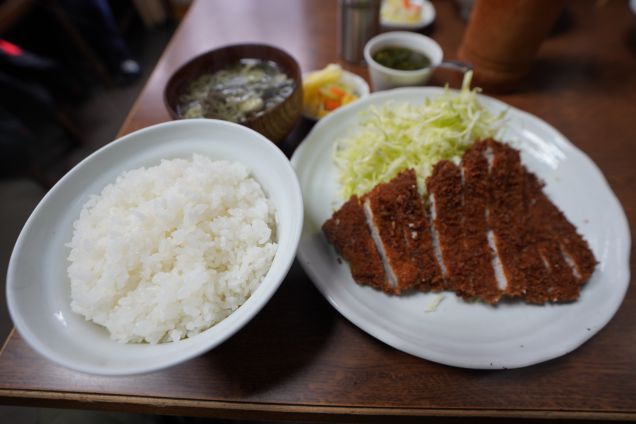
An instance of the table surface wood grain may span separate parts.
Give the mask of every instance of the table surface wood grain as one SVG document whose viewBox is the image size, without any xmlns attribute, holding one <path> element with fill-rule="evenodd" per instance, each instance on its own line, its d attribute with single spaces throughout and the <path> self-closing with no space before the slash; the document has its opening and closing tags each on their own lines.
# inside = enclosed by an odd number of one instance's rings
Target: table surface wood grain
<svg viewBox="0 0 636 424">
<path fill-rule="evenodd" d="M 413 416 L 602 419 L 636 420 L 636 293 L 631 288 L 618 312 L 604 329 L 572 353 L 544 363 L 521 369 L 493 371 L 467 370 L 440 365 L 395 350 L 358 329 L 329 305 L 296 262 L 278 292 L 260 314 L 234 337 L 209 353 L 167 370 L 133 377 L 100 377 L 70 371 L 46 360 L 30 348 L 17 332 L 11 332 L 0 355 L 0 402 L 13 404 L 106 409 L 235 418 L 313 420 L 370 420 L 387 417 L 406 419 Z M 542 46 L 529 76 L 517 92 L 495 97 L 546 120 L 593 159 L 603 172 L 622 205 L 633 228 L 636 219 L 636 19 L 624 1 L 572 2 L 559 28 Z M 195 2 L 163 54 L 120 131 L 120 135 L 170 119 L 162 102 L 162 90 L 172 71 L 194 55 L 230 43 L 256 41 L 278 45 L 294 55 L 304 72 L 338 61 L 336 0 L 208 0 Z M 465 27 L 452 1 L 438 1 L 435 26 L 424 31 L 440 43 L 449 59 L 454 58 Z M 299 144 L 308 128 L 300 123 L 282 146 L 288 155 Z M 366 68 L 342 64 L 367 78 Z M 436 74 L 435 82 L 442 85 L 449 75 Z M 634 254 L 630 255 L 630 268 L 634 270 Z"/>
</svg>

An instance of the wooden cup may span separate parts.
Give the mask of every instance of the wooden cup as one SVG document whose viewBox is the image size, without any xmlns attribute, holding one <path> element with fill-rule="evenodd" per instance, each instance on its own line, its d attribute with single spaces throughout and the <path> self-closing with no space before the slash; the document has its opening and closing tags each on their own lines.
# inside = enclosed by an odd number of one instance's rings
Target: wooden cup
<svg viewBox="0 0 636 424">
<path fill-rule="evenodd" d="M 475 5 L 458 54 L 460 60 L 471 63 L 474 68 L 474 85 L 479 86 L 488 91 L 510 91 L 517 87 L 527 73 L 540 45 L 547 35 L 562 10 L 565 0 L 476 0 Z"/>
</svg>

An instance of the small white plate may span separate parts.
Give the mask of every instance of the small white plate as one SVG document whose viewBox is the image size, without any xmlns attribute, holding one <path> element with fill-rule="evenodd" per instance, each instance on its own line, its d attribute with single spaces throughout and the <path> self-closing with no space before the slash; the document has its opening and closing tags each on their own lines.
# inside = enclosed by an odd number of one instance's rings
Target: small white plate
<svg viewBox="0 0 636 424">
<path fill-rule="evenodd" d="M 294 170 L 277 146 L 260 134 L 244 126 L 223 121 L 204 119 L 192 119 L 167 122 L 136 131 L 105 146 L 85 159 L 62 178 L 47 194 L 35 209 L 22 230 L 11 256 L 7 278 L 7 301 L 13 322 L 23 338 L 37 351 L 49 359 L 69 368 L 85 372 L 106 375 L 123 375 L 147 372 L 171 366 L 203 353 L 226 340 L 253 318 L 267 302 L 279 287 L 294 259 L 301 232 L 303 216 L 302 196 Z M 73 224 L 89 196 L 98 193 L 124 171 L 159 164 L 161 159 L 190 158 L 195 152 L 217 160 L 241 161 L 261 185 L 276 208 L 278 248 L 271 267 L 259 286 L 243 305 L 222 321 L 196 336 L 175 342 L 156 344 L 121 344 L 112 340 L 105 328 L 87 321 L 70 309 L 70 281 L 67 274 L 69 248 L 65 245 L 72 238 Z"/>
<path fill-rule="evenodd" d="M 358 97 L 356 101 L 369 95 L 370 91 L 370 87 L 364 78 L 352 72 L 343 69 L 341 77 L 339 81 L 340 82 L 348 87 L 350 87 Z M 302 116 L 312 121 L 317 121 L 321 119 L 307 113 L 303 109 Z M 310 72 L 302 74 L 304 79 Z M 329 114 L 325 115 L 326 116 L 334 112 L 330 112 Z"/>
<path fill-rule="evenodd" d="M 507 110 L 507 131 L 504 138 L 517 140 L 524 164 L 545 181 L 547 193 L 589 243 L 599 263 L 593 276 L 583 289 L 579 300 L 573 303 L 538 306 L 519 303 L 504 303 L 495 307 L 480 303 L 466 303 L 449 292 L 444 293 L 444 299 L 434 312 L 426 312 L 438 299 L 436 294 L 419 293 L 402 297 L 388 296 L 369 287 L 360 286 L 353 281 L 347 264 L 340 261 L 321 231 L 321 226 L 344 201 L 340 198 L 332 152 L 334 142 L 355 128 L 360 118 L 360 113 L 371 105 L 382 105 L 388 101 L 405 102 L 419 105 L 428 97 L 439 95 L 443 89 L 435 87 L 397 89 L 373 94 L 328 116 L 317 124 L 295 152 L 291 160 L 300 180 L 305 202 L 305 222 L 298 254 L 300 262 L 317 287 L 333 306 L 358 327 L 382 341 L 402 351 L 436 362 L 465 368 L 488 369 L 523 367 L 563 355 L 577 348 L 606 325 L 621 305 L 629 283 L 630 232 L 624 212 L 602 174 L 592 161 L 549 124 L 534 116 L 486 96 L 478 96 L 482 105 L 495 112 Z"/>
<path fill-rule="evenodd" d="M 416 30 L 424 28 L 430 25 L 436 19 L 436 10 L 433 4 L 427 0 L 423 0 L 420 17 L 418 21 L 410 23 L 400 22 L 389 20 L 384 17 L 381 11 L 381 24 L 385 29 L 396 30 L 402 29 L 403 30 Z"/>
</svg>

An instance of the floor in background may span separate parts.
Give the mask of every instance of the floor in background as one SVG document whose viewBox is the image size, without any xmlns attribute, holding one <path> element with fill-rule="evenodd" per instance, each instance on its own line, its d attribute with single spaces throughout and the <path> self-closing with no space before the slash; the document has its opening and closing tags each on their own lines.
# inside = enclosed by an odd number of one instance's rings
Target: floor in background
<svg viewBox="0 0 636 424">
<path fill-rule="evenodd" d="M 36 205 L 46 192 L 47 185 L 51 185 L 60 178 L 74 165 L 88 155 L 114 139 L 123 122 L 174 31 L 174 26 L 169 25 L 150 29 L 137 31 L 129 43 L 132 51 L 142 68 L 142 75 L 132 82 L 107 89 L 99 86 L 92 88 L 90 96 L 69 114 L 79 131 L 81 143 L 78 147 L 60 154 L 58 146 L 50 145 L 51 155 L 57 158 L 51 163 L 46 163 L 39 172 L 41 178 L 36 179 L 19 176 L 12 178 L 0 179 L 0 220 L 2 227 L 0 234 L 0 275 L 4 282 L 10 255 L 21 228 Z M 141 424 L 148 422 L 163 423 L 178 423 L 180 420 L 131 414 L 103 413 L 92 413 L 84 411 L 71 411 L 48 409 L 0 406 L 0 422 L 16 424 L 47 423 L 120 423 L 133 422 Z M 10 320 L 6 305 L 4 284 L 0 293 L 0 338 L 3 342 L 13 326 Z"/>
<path fill-rule="evenodd" d="M 47 173 L 46 178 L 55 181 L 65 174 L 69 169 L 91 153 L 114 140 L 125 119 L 169 40 L 173 31 L 173 27 L 161 27 L 143 32 L 141 37 L 136 38 L 131 46 L 136 58 L 141 65 L 142 73 L 134 82 L 108 89 L 104 88 L 98 88 L 92 93 L 91 98 L 75 111 L 74 116 L 81 140 L 81 145 L 73 149 L 55 166 L 51 166 Z"/>
<path fill-rule="evenodd" d="M 56 159 L 51 163 L 45 163 L 38 171 L 43 177 L 40 181 L 24 175 L 0 179 L 0 199 L 8 199 L 0 203 L 0 220 L 3 224 L 0 234 L 0 275 L 5 276 L 11 251 L 22 226 L 47 189 L 63 176 L 69 169 L 85 157 L 114 139 L 170 38 L 173 31 L 173 26 L 163 26 L 157 28 L 140 31 L 129 46 L 142 67 L 142 74 L 136 80 L 125 85 L 117 86 L 107 89 L 99 86 L 93 87 L 90 97 L 70 112 L 70 116 L 79 132 L 81 144 L 70 150 L 63 151 L 64 143 L 57 134 L 53 139 L 42 141 L 49 144 L 45 156 L 49 154 Z M 7 326 L 12 326 L 7 321 L 5 294 L 3 288 L 0 306 L 0 336 L 4 340 Z"/>
</svg>

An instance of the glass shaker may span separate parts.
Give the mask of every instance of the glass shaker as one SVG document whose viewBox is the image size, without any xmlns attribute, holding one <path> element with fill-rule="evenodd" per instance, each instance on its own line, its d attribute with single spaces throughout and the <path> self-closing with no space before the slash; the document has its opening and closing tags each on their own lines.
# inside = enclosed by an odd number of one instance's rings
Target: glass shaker
<svg viewBox="0 0 636 424">
<path fill-rule="evenodd" d="M 367 41 L 380 32 L 380 12 L 381 0 L 339 0 L 339 54 L 346 61 L 356 64 L 364 64 L 363 50 Z"/>
</svg>

